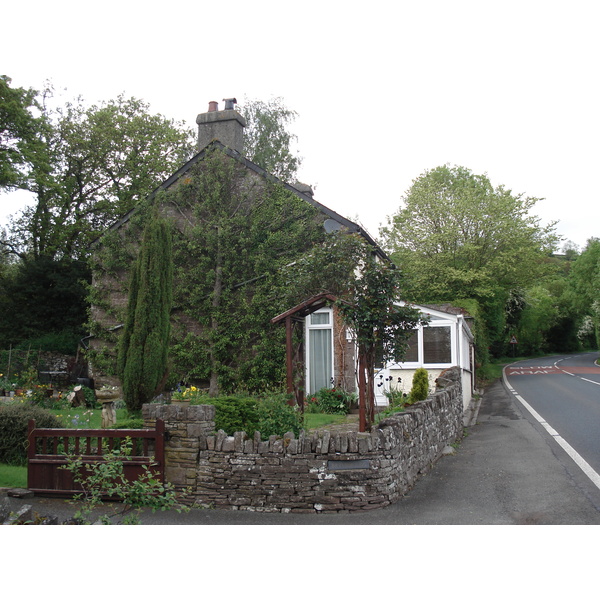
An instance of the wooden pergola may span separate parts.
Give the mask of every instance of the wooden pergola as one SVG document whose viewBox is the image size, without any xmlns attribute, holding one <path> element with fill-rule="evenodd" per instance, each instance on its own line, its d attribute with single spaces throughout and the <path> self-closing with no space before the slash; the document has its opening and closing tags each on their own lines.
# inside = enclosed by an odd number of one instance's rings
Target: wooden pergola
<svg viewBox="0 0 600 600">
<path fill-rule="evenodd" d="M 293 340 L 294 325 L 303 327 L 305 318 L 309 315 L 337 301 L 336 297 L 327 293 L 322 293 L 303 302 L 270 320 L 273 324 L 285 323 L 286 329 L 286 370 L 287 392 L 295 398 L 289 401 L 292 406 L 295 402 L 304 411 L 304 350 L 302 341 L 294 351 Z M 359 400 L 359 431 L 364 432 L 370 428 L 374 414 L 374 397 L 373 390 L 369 394 L 366 373 L 367 365 L 366 358 L 359 348 L 357 360 L 357 372 Z M 300 373 L 298 385 L 294 385 L 294 375 Z M 304 337 L 302 330 L 301 340 Z"/>
<path fill-rule="evenodd" d="M 294 327 L 299 325 L 303 326 L 305 318 L 309 315 L 325 307 L 332 304 L 336 301 L 336 297 L 330 294 L 322 293 L 311 298 L 303 302 L 270 320 L 273 324 L 284 323 L 286 328 L 286 372 L 287 392 L 294 395 L 296 404 L 303 410 L 304 406 L 304 354 L 302 345 L 295 350 L 293 346 L 293 333 Z M 294 373 L 300 370 L 301 376 L 299 385 L 294 386 Z"/>
</svg>

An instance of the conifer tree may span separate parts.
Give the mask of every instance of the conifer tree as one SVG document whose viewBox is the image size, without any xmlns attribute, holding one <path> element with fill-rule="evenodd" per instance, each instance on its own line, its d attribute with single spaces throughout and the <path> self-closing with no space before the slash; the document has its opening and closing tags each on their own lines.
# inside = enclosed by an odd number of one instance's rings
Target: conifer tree
<svg viewBox="0 0 600 600">
<path fill-rule="evenodd" d="M 124 397 L 129 412 L 139 411 L 143 403 L 147 402 L 160 392 L 166 380 L 171 307 L 173 270 L 171 233 L 168 224 L 154 217 L 146 227 L 137 260 L 131 277 L 127 313 L 123 334 L 120 341 L 118 360 L 119 373 L 122 380 Z"/>
</svg>

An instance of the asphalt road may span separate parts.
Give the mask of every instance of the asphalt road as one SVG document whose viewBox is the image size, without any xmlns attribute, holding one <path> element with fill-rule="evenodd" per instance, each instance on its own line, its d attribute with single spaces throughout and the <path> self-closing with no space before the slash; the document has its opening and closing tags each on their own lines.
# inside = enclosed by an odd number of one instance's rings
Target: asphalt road
<svg viewBox="0 0 600 600">
<path fill-rule="evenodd" d="M 550 436 L 572 454 L 575 459 L 589 474 L 592 480 L 600 485 L 600 382 L 600 368 L 593 362 L 599 357 L 597 352 L 576 355 L 548 357 L 541 359 L 522 361 L 509 366 L 505 370 L 506 383 L 517 399 L 526 409 L 529 416 L 542 425 Z"/>
<path fill-rule="evenodd" d="M 145 513 L 140 517 L 144 525 L 448 525 L 570 524 L 575 525 L 600 524 L 600 490 L 594 486 L 545 428 L 530 415 L 501 381 L 487 389 L 482 399 L 476 424 L 470 427 L 455 454 L 441 458 L 404 498 L 391 506 L 366 512 L 334 515 L 262 513 L 246 511 L 196 510 L 181 514 L 174 512 Z M 62 500 L 38 498 L 28 499 L 10 499 L 14 508 L 30 503 L 39 515 L 59 514 L 59 522 L 73 513 L 73 508 Z"/>
</svg>

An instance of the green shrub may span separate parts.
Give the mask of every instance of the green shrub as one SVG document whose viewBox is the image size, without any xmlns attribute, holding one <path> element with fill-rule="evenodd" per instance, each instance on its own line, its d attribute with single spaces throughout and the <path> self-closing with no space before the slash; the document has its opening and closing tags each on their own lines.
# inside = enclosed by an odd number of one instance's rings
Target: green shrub
<svg viewBox="0 0 600 600">
<path fill-rule="evenodd" d="M 288 397 L 284 394 L 279 394 L 258 399 L 250 397 L 227 396 L 214 398 L 210 398 L 204 395 L 200 398 L 191 400 L 191 404 L 207 404 L 215 406 L 215 430 L 224 430 L 228 435 L 232 435 L 236 432 L 245 432 L 251 437 L 259 430 L 263 440 L 272 435 L 282 435 L 290 430 L 297 436 L 302 428 L 302 419 L 301 414 L 287 403 Z"/>
<path fill-rule="evenodd" d="M 318 414 L 322 413 L 319 404 L 317 395 L 310 395 L 306 397 L 304 408 L 304 412 L 310 414 Z"/>
<path fill-rule="evenodd" d="M 245 431 L 249 436 L 253 436 L 259 425 L 259 418 L 256 399 L 231 396 L 212 398 L 204 396 L 202 399 L 192 403 L 215 405 L 215 428 L 217 431 L 221 429 L 230 435 L 239 431 Z"/>
<path fill-rule="evenodd" d="M 52 390 L 46 385 L 36 385 L 32 388 L 27 390 L 26 395 L 28 401 L 41 407 L 46 408 L 52 408 L 55 403 L 52 396 Z"/>
<path fill-rule="evenodd" d="M 409 397 L 400 390 L 390 390 L 385 392 L 385 395 L 388 399 L 390 409 L 391 408 L 400 408 L 404 406 Z"/>
<path fill-rule="evenodd" d="M 134 480 L 129 480 L 125 475 L 124 464 L 133 452 L 133 441 L 127 437 L 117 448 L 108 449 L 106 445 L 103 454 L 103 461 L 85 464 L 81 457 L 71 455 L 67 457 L 67 464 L 60 467 L 71 472 L 75 483 L 81 487 L 83 493 L 73 496 L 79 508 L 70 523 L 87 525 L 92 523 L 92 516 L 94 512 L 104 506 L 104 497 L 117 497 L 122 507 L 111 503 L 112 513 L 93 518 L 99 523 L 110 524 L 111 518 L 117 515 L 125 515 L 122 525 L 141 524 L 140 518 L 142 509 L 151 507 L 152 511 L 174 509 L 178 512 L 190 510 L 185 506 L 179 503 L 178 494 L 172 483 L 162 483 L 147 465 L 142 465 L 142 473 Z"/>
<path fill-rule="evenodd" d="M 50 332 L 29 340 L 20 344 L 17 349 L 25 350 L 28 348 L 33 348 L 37 350 L 60 353 L 66 355 L 75 355 L 77 351 L 79 341 L 84 335 L 83 331 L 67 329 L 59 332 Z"/>
<path fill-rule="evenodd" d="M 267 439 L 271 435 L 282 435 L 288 432 L 293 432 L 297 437 L 302 429 L 302 417 L 298 410 L 288 404 L 288 396 L 284 394 L 280 394 L 264 398 L 258 402 L 258 412 L 259 418 L 258 429 L 263 439 Z"/>
<path fill-rule="evenodd" d="M 427 398 L 429 391 L 429 383 L 427 370 L 423 368 L 418 368 L 415 372 L 413 378 L 412 386 L 409 397 L 409 403 L 412 404 L 416 402 L 424 400 Z"/>
<path fill-rule="evenodd" d="M 38 428 L 62 428 L 63 426 L 60 420 L 48 411 L 42 408 L 29 403 L 17 403 L 0 407 L 0 462 L 11 465 L 27 465 L 27 443 L 28 423 L 30 419 L 34 419 Z"/>
<path fill-rule="evenodd" d="M 318 411 L 329 414 L 346 414 L 349 412 L 351 403 L 353 398 L 353 395 L 335 388 L 323 388 L 316 393 Z"/>
<path fill-rule="evenodd" d="M 405 403 L 401 405 L 397 405 L 395 406 L 391 405 L 376 414 L 375 421 L 376 423 L 380 423 L 383 420 L 394 415 L 394 414 L 404 412 Z"/>
</svg>

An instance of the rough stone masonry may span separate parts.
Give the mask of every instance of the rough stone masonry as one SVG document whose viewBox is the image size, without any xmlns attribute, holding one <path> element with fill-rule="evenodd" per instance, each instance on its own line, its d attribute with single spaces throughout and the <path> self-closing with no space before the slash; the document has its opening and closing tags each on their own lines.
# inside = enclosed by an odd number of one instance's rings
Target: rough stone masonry
<svg viewBox="0 0 600 600">
<path fill-rule="evenodd" d="M 381 508 L 396 501 L 413 487 L 418 477 L 429 470 L 441 456 L 445 447 L 463 437 L 463 412 L 459 370 L 453 367 L 438 377 L 436 390 L 430 397 L 382 421 L 369 433 L 302 432 L 297 439 L 292 432 L 262 440 L 258 432 L 251 438 L 244 432 L 237 432 L 231 437 L 222 431 L 214 432 L 215 406 L 163 405 L 143 405 L 143 415 L 147 426 L 152 427 L 157 418 L 164 420 L 168 438 L 165 447 L 165 478 L 184 495 L 184 503 L 191 505 L 252 511 L 323 513 L 359 511 Z"/>
</svg>

